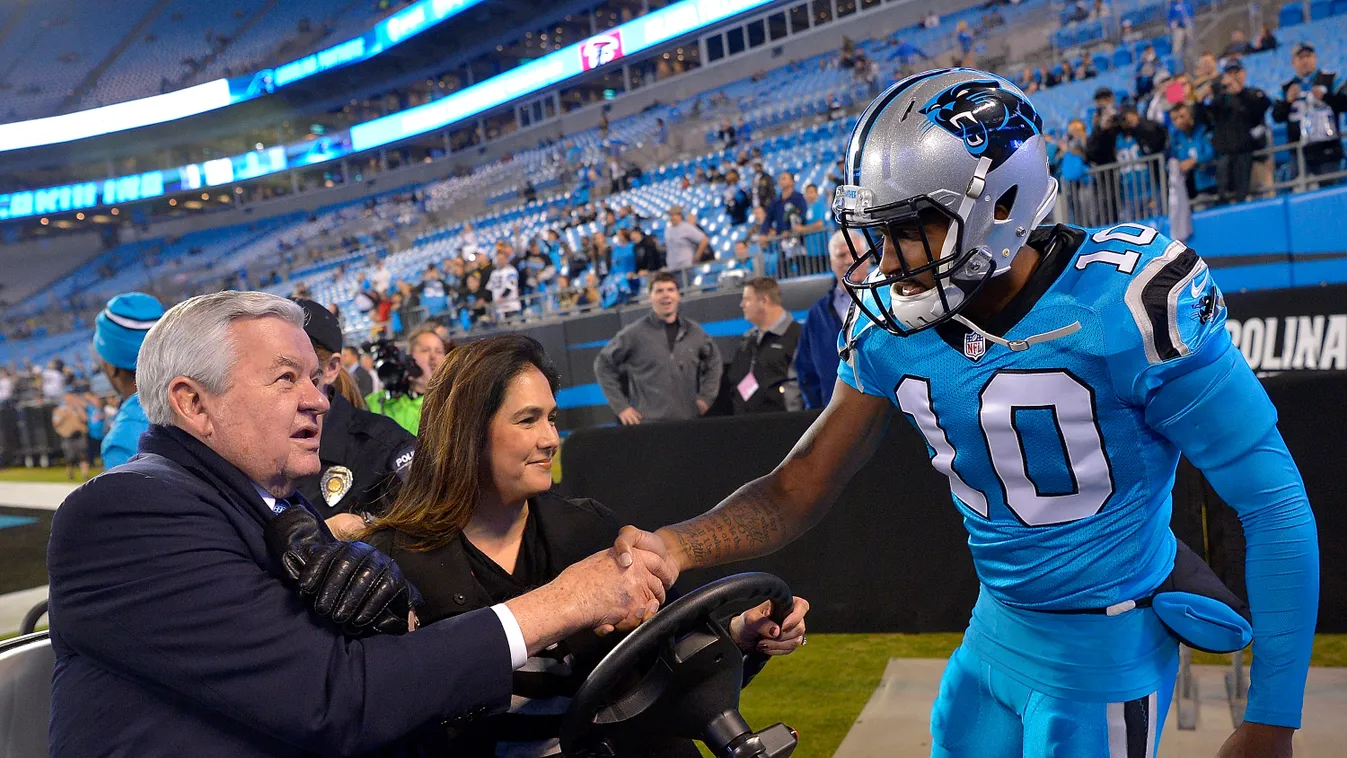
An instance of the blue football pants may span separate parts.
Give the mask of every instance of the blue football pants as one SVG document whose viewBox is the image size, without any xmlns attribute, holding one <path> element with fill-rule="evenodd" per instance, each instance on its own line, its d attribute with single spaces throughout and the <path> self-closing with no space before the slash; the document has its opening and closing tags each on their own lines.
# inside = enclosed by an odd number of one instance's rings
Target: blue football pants
<svg viewBox="0 0 1347 758">
<path fill-rule="evenodd" d="M 1076 701 L 1047 695 L 1013 679 L 961 646 L 952 656 L 941 680 L 940 691 L 931 714 L 932 758 L 1154 758 L 1177 676 L 1177 658 L 1157 691 L 1136 700 L 1118 703 Z"/>
</svg>

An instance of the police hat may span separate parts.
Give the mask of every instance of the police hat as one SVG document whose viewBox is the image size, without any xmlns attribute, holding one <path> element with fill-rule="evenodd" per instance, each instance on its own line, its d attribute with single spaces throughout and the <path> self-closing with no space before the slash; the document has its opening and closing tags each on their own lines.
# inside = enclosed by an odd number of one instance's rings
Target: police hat
<svg viewBox="0 0 1347 758">
<path fill-rule="evenodd" d="M 305 331 L 313 344 L 334 353 L 341 353 L 343 348 L 343 335 L 338 318 L 325 307 L 314 301 L 307 299 L 297 298 L 293 300 L 305 311 Z"/>
</svg>

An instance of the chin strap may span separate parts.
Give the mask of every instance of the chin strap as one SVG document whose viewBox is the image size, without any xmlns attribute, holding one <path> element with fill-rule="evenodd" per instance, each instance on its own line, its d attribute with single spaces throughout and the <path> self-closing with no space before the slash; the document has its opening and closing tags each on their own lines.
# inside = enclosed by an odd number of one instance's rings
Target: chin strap
<svg viewBox="0 0 1347 758">
<path fill-rule="evenodd" d="M 1031 346 L 1071 335 L 1080 330 L 1081 326 L 1080 322 L 1076 321 L 1066 326 L 1020 340 L 1007 340 L 989 333 L 961 315 L 956 314 L 951 319 L 962 324 L 988 341 L 1008 348 L 1014 352 L 1020 352 L 1026 350 Z"/>
</svg>

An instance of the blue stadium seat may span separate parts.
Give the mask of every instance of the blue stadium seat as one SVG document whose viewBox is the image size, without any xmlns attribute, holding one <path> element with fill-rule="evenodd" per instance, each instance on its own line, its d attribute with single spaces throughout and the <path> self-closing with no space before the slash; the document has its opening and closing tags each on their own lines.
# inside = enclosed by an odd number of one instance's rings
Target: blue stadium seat
<svg viewBox="0 0 1347 758">
<path fill-rule="evenodd" d="M 1331 10 L 1331 15 L 1336 16 L 1347 15 L 1347 0 L 1334 0 Z"/>
<path fill-rule="evenodd" d="M 1283 28 L 1300 24 L 1305 21 L 1303 6 L 1295 2 L 1282 6 L 1278 14 L 1278 23 L 1279 27 Z"/>
<path fill-rule="evenodd" d="M 1310 17 L 1311 21 L 1316 21 L 1331 17 L 1333 15 L 1332 10 L 1332 0 L 1313 0 L 1310 4 Z"/>
<path fill-rule="evenodd" d="M 1122 67 L 1131 65 L 1134 59 L 1132 53 L 1127 47 L 1119 46 L 1114 51 L 1112 57 L 1113 68 Z"/>
</svg>

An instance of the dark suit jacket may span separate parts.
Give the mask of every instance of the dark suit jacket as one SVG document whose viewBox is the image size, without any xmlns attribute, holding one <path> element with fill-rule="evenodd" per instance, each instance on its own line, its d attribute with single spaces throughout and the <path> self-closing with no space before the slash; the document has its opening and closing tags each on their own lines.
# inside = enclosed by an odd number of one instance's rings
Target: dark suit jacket
<svg viewBox="0 0 1347 758">
<path fill-rule="evenodd" d="M 271 513 L 247 477 L 200 442 L 178 429 L 154 426 L 141 440 L 141 453 L 122 467 L 93 479 L 70 495 L 53 518 L 49 550 L 51 643 L 57 659 L 52 692 L 51 750 L 53 756 L 292 756 L 357 754 L 377 748 L 425 724 L 464 714 L 482 714 L 507 708 L 512 684 L 508 642 L 495 613 L 485 608 L 402 636 L 344 637 L 336 627 L 308 611 L 268 555 L 262 530 Z"/>
</svg>

